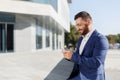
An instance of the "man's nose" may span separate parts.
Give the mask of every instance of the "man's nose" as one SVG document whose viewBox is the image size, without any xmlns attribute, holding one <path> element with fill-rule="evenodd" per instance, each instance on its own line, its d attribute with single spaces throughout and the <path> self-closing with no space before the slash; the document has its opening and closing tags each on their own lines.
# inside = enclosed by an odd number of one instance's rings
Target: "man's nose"
<svg viewBox="0 0 120 80">
<path fill-rule="evenodd" d="M 80 29 L 78 28 L 80 27 L 76 27 L 76 30 Z"/>
<path fill-rule="evenodd" d="M 82 29 L 80 27 L 76 29 L 78 30 L 78 31 Z"/>
</svg>

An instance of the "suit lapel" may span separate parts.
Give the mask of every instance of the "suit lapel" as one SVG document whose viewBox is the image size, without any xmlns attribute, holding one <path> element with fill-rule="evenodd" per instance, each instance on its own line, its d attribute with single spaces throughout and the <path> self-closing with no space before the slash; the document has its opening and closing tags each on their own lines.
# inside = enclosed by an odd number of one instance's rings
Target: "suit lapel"
<svg viewBox="0 0 120 80">
<path fill-rule="evenodd" d="M 94 37 L 97 32 L 96 30 L 95 30 L 90 37 L 85 45 L 81 55 L 83 55 L 86 48 L 88 48 L 88 44 L 89 46 L 92 40 L 93 42 Z"/>
</svg>

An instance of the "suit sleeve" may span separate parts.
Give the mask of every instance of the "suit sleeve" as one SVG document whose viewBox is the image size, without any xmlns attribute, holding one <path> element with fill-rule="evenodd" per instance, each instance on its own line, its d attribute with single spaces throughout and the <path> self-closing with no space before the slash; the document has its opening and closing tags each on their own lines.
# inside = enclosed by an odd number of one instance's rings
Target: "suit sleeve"
<svg viewBox="0 0 120 80">
<path fill-rule="evenodd" d="M 96 39 L 97 42 L 95 43 L 95 47 L 93 51 L 93 56 L 91 57 L 87 57 L 79 55 L 78 51 L 79 52 L 78 50 L 75 51 L 77 52 L 73 53 L 71 60 L 73 62 L 79 65 L 80 66 L 86 66 L 90 68 L 97 68 L 102 64 L 104 64 L 105 59 L 108 48 L 108 41 L 105 37 L 101 36 L 97 37 L 97 41 Z"/>
</svg>

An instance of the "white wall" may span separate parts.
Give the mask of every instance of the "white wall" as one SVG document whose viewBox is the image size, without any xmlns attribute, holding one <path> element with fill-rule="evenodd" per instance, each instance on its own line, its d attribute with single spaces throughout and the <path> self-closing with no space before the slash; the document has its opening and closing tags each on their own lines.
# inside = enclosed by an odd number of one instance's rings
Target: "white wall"
<svg viewBox="0 0 120 80">
<path fill-rule="evenodd" d="M 51 51 L 52 49 L 52 31 L 50 31 L 50 47 L 46 48 L 46 29 L 45 25 L 47 21 L 43 21 L 44 23 L 43 22 L 42 37 L 42 49 L 36 49 L 36 21 L 35 23 L 37 16 L 35 17 L 34 15 L 34 17 L 26 15 L 24 15 L 16 14 L 16 20 L 14 34 L 14 42 L 15 52 L 24 52 L 39 51 L 45 51 L 43 50 L 47 51 L 45 50 Z M 52 26 L 52 27 L 56 28 L 54 27 L 59 27 L 59 31 L 60 31 L 62 32 L 58 35 L 58 49 L 59 51 L 59 46 L 61 46 L 63 49 L 64 45 L 64 29 L 57 24 L 58 23 L 52 22 L 55 23 L 55 26 Z M 55 35 L 54 39 L 55 43 L 54 41 L 55 45 L 55 51 L 56 49 L 57 51 L 56 46 L 57 48 L 56 43 L 57 45 L 56 40 L 56 33 L 53 35 Z M 60 41 L 62 43 L 60 44 L 59 43 Z"/>
<path fill-rule="evenodd" d="M 62 27 L 68 31 L 70 30 L 69 27 L 68 21 L 69 22 L 71 21 L 67 18 L 69 18 L 69 13 L 68 9 L 69 9 L 68 7 L 67 0 L 62 0 L 58 0 L 59 5 L 58 6 L 58 13 L 57 13 L 51 5 L 36 3 L 35 3 L 24 1 L 8 0 L 1 0 L 0 3 L 0 12 L 4 12 L 15 13 L 25 14 L 32 15 L 39 15 L 50 16 L 57 22 L 61 25 L 62 25 Z M 62 2 L 60 3 L 59 1 L 60 1 Z M 64 6 L 64 7 L 61 6 L 65 5 Z M 61 14 L 58 14 L 59 12 Z M 64 15 L 66 16 L 63 16 Z"/>
<path fill-rule="evenodd" d="M 36 49 L 36 40 L 35 42 L 36 38 L 35 33 L 36 35 L 35 26 L 35 21 L 33 17 L 24 15 L 16 15 L 16 20 L 14 34 L 14 42 L 15 52 L 24 52 L 28 51 L 26 52 L 33 51 Z"/>
<path fill-rule="evenodd" d="M 49 16 L 56 21 L 54 22 L 56 23 L 61 27 L 60 29 L 62 30 L 62 34 L 60 35 L 59 35 L 58 39 L 59 41 L 57 42 L 61 41 L 61 46 L 63 49 L 64 45 L 64 29 L 67 29 L 65 30 L 70 31 L 69 20 L 70 22 L 69 17 L 69 9 L 68 5 L 67 0 L 58 0 L 58 13 L 55 11 L 51 5 L 42 4 L 29 2 L 22 1 L 10 0 L 1 0 L 0 5 L 0 12 L 5 12 L 17 14 L 16 17 L 15 32 L 15 36 L 14 34 L 15 38 L 15 43 L 14 48 L 15 46 L 15 52 L 36 51 L 36 31 L 35 22 L 35 18 L 31 16 L 38 16 L 38 17 L 42 15 L 43 16 Z M 43 46 L 42 50 L 46 50 L 46 48 L 45 43 L 46 45 L 45 38 L 45 27 L 43 30 Z M 52 40 L 50 40 L 51 42 L 49 43 L 51 43 L 49 48 L 48 49 L 48 50 L 52 49 Z M 54 42 L 55 40 L 56 41 L 56 37 L 55 38 Z M 52 35 L 51 32 L 50 35 Z M 49 38 L 52 39 L 52 37 Z M 55 41 L 55 45 L 56 45 L 56 43 Z M 45 22 L 43 25 L 44 26 Z M 59 26 L 54 26 L 57 27 Z M 59 43 L 58 44 L 59 46 Z"/>
<path fill-rule="evenodd" d="M 64 22 L 68 25 L 65 26 L 68 32 L 70 31 L 70 13 L 68 4 L 67 0 L 58 0 L 58 15 L 62 18 L 63 22 Z M 64 26 L 63 24 L 62 26 Z"/>
</svg>

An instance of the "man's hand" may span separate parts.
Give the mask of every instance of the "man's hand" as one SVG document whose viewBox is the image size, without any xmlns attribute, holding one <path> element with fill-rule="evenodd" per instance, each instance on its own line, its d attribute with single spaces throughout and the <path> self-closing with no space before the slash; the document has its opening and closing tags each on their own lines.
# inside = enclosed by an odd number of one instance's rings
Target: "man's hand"
<svg viewBox="0 0 120 80">
<path fill-rule="evenodd" d="M 71 60 L 73 53 L 71 50 L 63 50 L 62 52 L 65 59 Z"/>
</svg>

